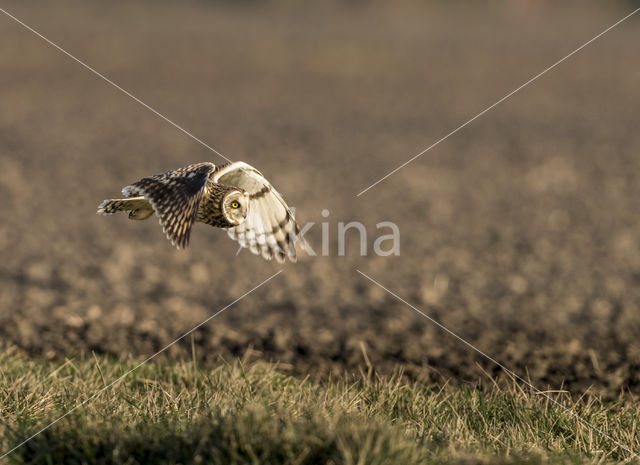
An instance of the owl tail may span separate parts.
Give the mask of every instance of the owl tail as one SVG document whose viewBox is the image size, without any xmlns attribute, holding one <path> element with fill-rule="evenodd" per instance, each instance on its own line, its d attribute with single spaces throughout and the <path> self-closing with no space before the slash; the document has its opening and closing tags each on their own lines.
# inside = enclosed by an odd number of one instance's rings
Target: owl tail
<svg viewBox="0 0 640 465">
<path fill-rule="evenodd" d="M 103 201 L 98 207 L 97 214 L 109 215 L 114 214 L 120 211 L 129 212 L 129 219 L 142 220 L 146 219 L 152 215 L 154 211 L 149 202 L 143 197 L 141 196 L 137 197 L 122 199 L 108 199 Z"/>
</svg>

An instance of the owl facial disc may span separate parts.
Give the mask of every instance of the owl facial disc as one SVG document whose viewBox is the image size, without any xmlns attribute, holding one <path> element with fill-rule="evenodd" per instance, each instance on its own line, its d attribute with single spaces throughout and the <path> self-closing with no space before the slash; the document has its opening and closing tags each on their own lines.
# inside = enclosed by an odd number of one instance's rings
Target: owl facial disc
<svg viewBox="0 0 640 465">
<path fill-rule="evenodd" d="M 222 203 L 222 212 L 225 218 L 231 225 L 236 226 L 242 224 L 244 221 L 248 212 L 249 200 L 249 194 L 246 192 L 237 190 L 233 190 L 224 197 Z"/>
</svg>

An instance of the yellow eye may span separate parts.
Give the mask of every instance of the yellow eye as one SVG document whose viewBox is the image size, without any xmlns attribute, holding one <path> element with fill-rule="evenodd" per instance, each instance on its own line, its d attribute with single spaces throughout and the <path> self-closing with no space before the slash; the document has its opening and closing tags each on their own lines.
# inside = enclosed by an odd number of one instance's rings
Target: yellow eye
<svg viewBox="0 0 640 465">
<path fill-rule="evenodd" d="M 235 209 L 239 208 L 240 204 L 238 203 L 240 202 L 234 201 L 230 203 L 231 207 Z"/>
</svg>

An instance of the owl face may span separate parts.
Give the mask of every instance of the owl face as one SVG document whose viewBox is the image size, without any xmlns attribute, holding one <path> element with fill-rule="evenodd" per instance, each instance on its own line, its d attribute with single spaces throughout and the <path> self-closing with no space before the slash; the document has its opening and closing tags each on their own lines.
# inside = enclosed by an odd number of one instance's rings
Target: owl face
<svg viewBox="0 0 640 465">
<path fill-rule="evenodd" d="M 233 190 L 224 196 L 222 203 L 222 212 L 226 220 L 230 223 L 235 226 L 242 224 L 244 221 L 248 212 L 249 200 L 249 195 L 247 192 L 238 190 Z"/>
</svg>

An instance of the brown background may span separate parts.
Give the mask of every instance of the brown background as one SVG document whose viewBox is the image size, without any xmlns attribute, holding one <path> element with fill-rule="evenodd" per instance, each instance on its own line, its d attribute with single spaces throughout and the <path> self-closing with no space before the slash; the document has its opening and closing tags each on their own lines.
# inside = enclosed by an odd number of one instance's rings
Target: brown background
<svg viewBox="0 0 640 465">
<path fill-rule="evenodd" d="M 197 358 L 208 361 L 244 354 L 280 362 L 285 370 L 316 376 L 366 369 L 363 349 L 377 371 L 388 373 L 400 367 L 411 377 L 433 381 L 469 382 L 500 370 L 355 272 L 360 269 L 540 387 L 567 387 L 577 395 L 589 387 L 613 397 L 623 389 L 640 392 L 640 281 L 639 152 L 640 17 L 629 20 L 361 197 L 357 193 L 637 7 L 635 2 L 482 2 L 321 2 L 251 1 L 235 2 L 6 2 L 3 7 L 229 157 L 255 164 L 296 208 L 300 222 L 315 221 L 308 240 L 320 252 L 322 220 L 330 222 L 331 254 L 283 266 L 285 272 L 169 351 L 169 358 L 190 358 L 193 341 Z M 236 245 L 221 231 L 197 225 L 188 251 L 172 250 L 156 221 L 137 222 L 94 215 L 98 203 L 141 177 L 199 161 L 221 159 L 5 16 L 0 14 L 0 336 L 2 343 L 48 358 L 83 357 L 92 351 L 117 355 L 148 356 L 281 268 L 245 251 L 235 258 Z M 400 257 L 359 257 L 356 234 L 350 235 L 346 257 L 337 257 L 337 221 L 361 221 L 368 227 L 370 252 L 380 221 L 395 221 L 401 229 Z"/>
</svg>

